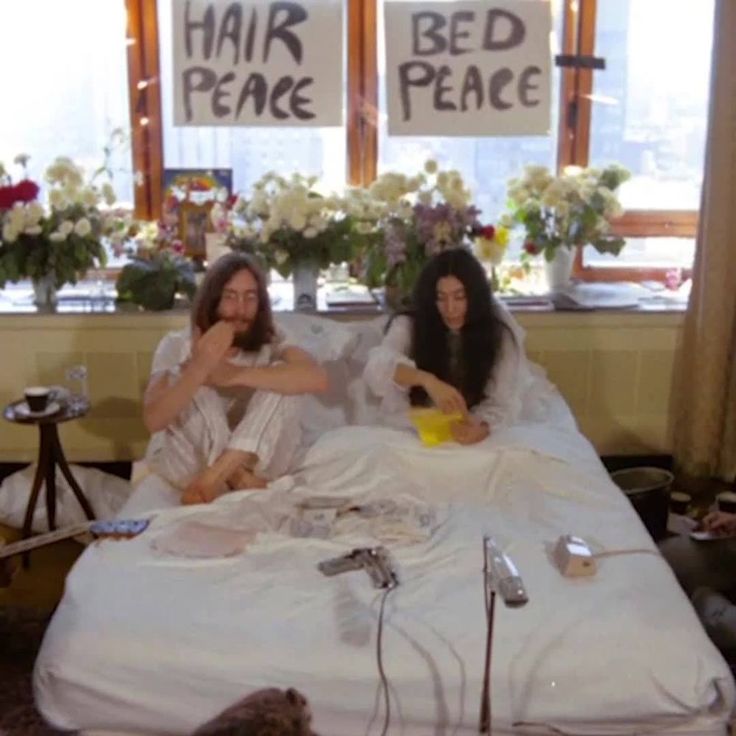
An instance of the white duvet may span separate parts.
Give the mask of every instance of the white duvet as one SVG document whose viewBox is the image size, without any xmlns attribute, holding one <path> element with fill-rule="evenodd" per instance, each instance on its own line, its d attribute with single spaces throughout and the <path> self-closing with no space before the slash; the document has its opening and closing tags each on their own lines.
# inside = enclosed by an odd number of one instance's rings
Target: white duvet
<svg viewBox="0 0 736 736">
<path fill-rule="evenodd" d="M 361 736 L 380 733 L 383 719 L 375 652 L 379 595 L 361 570 L 326 579 L 316 568 L 318 562 L 359 545 L 381 541 L 381 526 L 335 527 L 329 539 L 296 538 L 278 523 L 293 497 L 314 493 L 376 498 L 412 498 L 434 510 L 429 536 L 411 536 L 388 545 L 398 566 L 400 585 L 387 599 L 383 649 L 393 708 L 389 734 L 450 736 L 477 733 L 485 641 L 481 535 L 490 532 L 518 565 L 531 601 L 515 611 L 497 604 L 492 671 L 493 733 L 641 734 L 646 733 L 723 734 L 735 700 L 732 677 L 625 497 L 609 480 L 592 449 L 568 421 L 554 426 L 520 425 L 474 447 L 423 448 L 410 432 L 352 426 L 325 435 L 307 454 L 292 491 L 230 494 L 211 507 L 173 508 L 157 513 L 150 530 L 132 541 L 92 545 L 74 567 L 36 663 L 36 700 L 44 716 L 56 727 L 144 734 L 185 734 L 249 692 L 265 686 L 297 687 L 312 703 L 315 730 L 323 736 Z M 167 553 L 152 543 L 185 519 L 203 517 L 233 529 L 257 518 L 265 525 L 241 553 L 199 560 Z M 596 550 L 645 550 L 601 559 L 595 578 L 564 579 L 548 558 L 548 548 L 561 533 L 582 535 Z M 139 488 L 123 511 L 133 515 L 174 502 L 173 493 L 151 475 Z"/>
</svg>

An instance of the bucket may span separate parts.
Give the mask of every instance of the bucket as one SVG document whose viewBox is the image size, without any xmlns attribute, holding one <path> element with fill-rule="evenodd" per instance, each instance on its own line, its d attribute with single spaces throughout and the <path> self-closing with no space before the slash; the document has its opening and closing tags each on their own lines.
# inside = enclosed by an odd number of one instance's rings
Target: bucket
<svg viewBox="0 0 736 736">
<path fill-rule="evenodd" d="M 639 515 L 648 531 L 655 541 L 659 541 L 666 535 L 670 489 L 674 478 L 673 474 L 669 470 L 653 467 L 638 467 L 615 471 L 610 474 L 611 479 L 625 494 Z"/>
</svg>

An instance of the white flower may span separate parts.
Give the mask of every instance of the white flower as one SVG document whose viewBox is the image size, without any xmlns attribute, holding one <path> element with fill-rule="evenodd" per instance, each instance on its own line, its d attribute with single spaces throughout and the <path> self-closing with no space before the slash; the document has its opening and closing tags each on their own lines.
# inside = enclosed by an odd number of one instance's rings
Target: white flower
<svg viewBox="0 0 736 736">
<path fill-rule="evenodd" d="M 58 189 L 52 189 L 49 193 L 49 201 L 52 207 L 57 210 L 61 210 L 65 209 L 68 205 L 65 194 L 62 190 Z"/>
<path fill-rule="evenodd" d="M 2 237 L 3 241 L 7 243 L 11 243 L 15 242 L 18 236 L 18 232 L 9 221 L 6 221 L 3 226 L 2 233 Z"/>
<path fill-rule="evenodd" d="M 49 239 L 51 242 L 58 243 L 65 241 L 67 239 L 67 235 L 57 231 L 49 234 Z"/>
<path fill-rule="evenodd" d="M 43 228 L 37 224 L 32 226 L 27 226 L 24 231 L 24 233 L 32 236 L 39 235 L 43 232 Z"/>
<path fill-rule="evenodd" d="M 316 237 L 318 234 L 318 230 L 314 227 L 310 227 L 304 228 L 303 235 L 306 239 L 310 239 Z"/>
<path fill-rule="evenodd" d="M 74 226 L 74 231 L 78 236 L 83 237 L 89 235 L 92 229 L 91 225 L 88 219 L 84 217 L 78 220 Z"/>
<path fill-rule="evenodd" d="M 65 239 L 74 229 L 74 223 L 69 220 L 65 220 L 58 226 L 57 230 L 64 235 Z"/>
<path fill-rule="evenodd" d="M 44 217 L 45 211 L 43 205 L 36 201 L 34 201 L 27 204 L 25 208 L 25 219 L 27 225 L 33 225 L 38 223 Z"/>
<path fill-rule="evenodd" d="M 88 188 L 83 189 L 81 193 L 80 198 L 82 202 L 86 207 L 91 208 L 96 206 L 98 202 L 98 196 L 96 192 L 90 187 L 86 187 Z"/>
</svg>

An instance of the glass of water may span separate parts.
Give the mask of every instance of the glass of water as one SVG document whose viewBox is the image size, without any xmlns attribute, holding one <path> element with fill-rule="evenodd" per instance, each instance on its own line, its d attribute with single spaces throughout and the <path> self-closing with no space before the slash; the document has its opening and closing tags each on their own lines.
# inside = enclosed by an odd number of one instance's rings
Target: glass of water
<svg viewBox="0 0 736 736">
<path fill-rule="evenodd" d="M 82 364 L 75 364 L 67 368 L 65 372 L 65 380 L 66 386 L 69 392 L 68 400 L 68 404 L 71 409 L 81 408 L 87 405 L 88 401 L 88 374 L 86 365 Z"/>
</svg>

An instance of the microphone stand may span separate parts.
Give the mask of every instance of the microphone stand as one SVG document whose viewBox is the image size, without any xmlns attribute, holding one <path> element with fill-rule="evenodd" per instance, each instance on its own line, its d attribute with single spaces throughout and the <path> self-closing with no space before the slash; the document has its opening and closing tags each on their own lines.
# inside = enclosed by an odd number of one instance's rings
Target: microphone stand
<svg viewBox="0 0 736 736">
<path fill-rule="evenodd" d="M 485 661 L 478 732 L 484 734 L 491 734 L 491 682 L 490 678 L 494 616 L 496 592 L 494 586 L 489 584 L 489 577 L 490 569 L 489 564 L 488 549 L 484 536 L 483 541 L 484 565 L 483 570 L 484 594 L 487 627 Z"/>
</svg>

